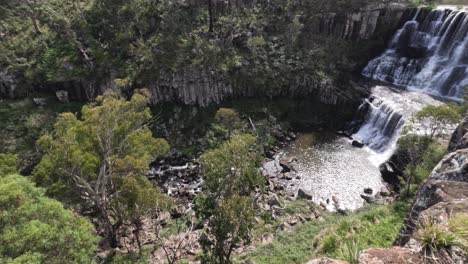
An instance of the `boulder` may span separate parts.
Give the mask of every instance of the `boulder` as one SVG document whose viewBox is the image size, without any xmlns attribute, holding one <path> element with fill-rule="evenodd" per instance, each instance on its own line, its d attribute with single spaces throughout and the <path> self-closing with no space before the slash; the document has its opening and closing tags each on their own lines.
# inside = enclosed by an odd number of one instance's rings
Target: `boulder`
<svg viewBox="0 0 468 264">
<path fill-rule="evenodd" d="M 352 139 L 352 137 L 351 133 L 350 133 L 347 131 L 337 131 L 337 133 L 336 131 L 337 135 L 344 137 L 346 137 L 350 139 Z"/>
<path fill-rule="evenodd" d="M 274 193 L 270 195 L 268 199 L 268 205 L 271 206 L 281 206 L 281 204 L 278 196 Z"/>
<path fill-rule="evenodd" d="M 419 254 L 411 249 L 398 247 L 393 247 L 391 248 L 371 248 L 364 251 L 359 255 L 358 262 L 360 264 L 403 264 L 401 263 L 414 264 L 425 263 Z"/>
<path fill-rule="evenodd" d="M 394 189 L 397 193 L 400 188 L 399 177 L 403 173 L 395 167 L 393 164 L 394 163 L 387 162 L 382 164 L 379 167 L 380 172 L 383 180 L 391 185 Z"/>
<path fill-rule="evenodd" d="M 291 226 L 296 226 L 294 225 L 298 224 L 299 221 L 297 217 L 293 216 L 294 217 L 290 217 L 288 220 L 288 224 Z"/>
<path fill-rule="evenodd" d="M 316 259 L 308 261 L 306 264 L 348 264 L 348 262 L 343 260 L 338 260 L 327 258 L 318 258 L 320 259 Z"/>
<path fill-rule="evenodd" d="M 279 225 L 277 229 L 279 231 L 285 231 L 289 229 L 290 227 L 291 226 L 287 223 L 283 223 Z"/>
<path fill-rule="evenodd" d="M 38 106 L 46 106 L 47 104 L 47 99 L 45 98 L 33 98 L 33 102 Z"/>
<path fill-rule="evenodd" d="M 284 173 L 289 172 L 292 170 L 291 165 L 289 161 L 289 159 L 285 158 L 281 158 L 279 162 L 279 164 L 282 168 L 282 172 Z"/>
<path fill-rule="evenodd" d="M 262 245 L 264 245 L 272 243 L 274 239 L 274 235 L 272 234 L 265 234 L 263 235 L 262 235 L 261 239 Z"/>
<path fill-rule="evenodd" d="M 459 125 L 452 135 L 452 136 L 449 143 L 448 151 L 454 151 L 458 149 L 461 149 L 468 148 L 468 117 L 465 117 L 464 121 Z"/>
<path fill-rule="evenodd" d="M 296 135 L 294 132 L 290 131 L 289 133 L 288 131 L 288 137 L 292 139 L 293 140 L 295 140 L 297 136 Z"/>
<path fill-rule="evenodd" d="M 69 96 L 68 91 L 62 90 L 58 90 L 60 91 L 56 91 L 56 96 L 57 100 L 63 103 L 68 103 L 69 101 Z"/>
<path fill-rule="evenodd" d="M 381 188 L 380 192 L 379 192 L 382 197 L 387 197 L 391 196 L 391 193 L 388 188 L 384 186 L 384 187 Z"/>
<path fill-rule="evenodd" d="M 297 193 L 297 197 L 303 199 L 308 200 L 312 200 L 313 196 L 306 191 L 302 189 L 299 189 Z"/>
<path fill-rule="evenodd" d="M 352 142 L 352 146 L 359 148 L 362 148 L 364 145 L 365 144 L 361 141 L 357 140 L 353 140 Z"/>
<path fill-rule="evenodd" d="M 430 178 L 434 180 L 442 180 L 453 181 L 468 182 L 468 148 L 464 149 L 460 149 L 454 152 L 447 154 L 437 166 L 436 166 L 431 174 Z"/>
</svg>

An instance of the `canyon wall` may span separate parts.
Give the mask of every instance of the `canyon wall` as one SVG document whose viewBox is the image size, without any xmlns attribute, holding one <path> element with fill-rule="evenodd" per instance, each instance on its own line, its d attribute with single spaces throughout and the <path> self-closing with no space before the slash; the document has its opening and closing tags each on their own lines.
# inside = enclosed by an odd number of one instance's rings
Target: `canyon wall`
<svg viewBox="0 0 468 264">
<path fill-rule="evenodd" d="M 365 91 L 351 85 L 344 79 L 339 85 L 333 79 L 314 76 L 305 70 L 301 72 L 291 72 L 287 84 L 277 85 L 273 79 L 271 87 L 259 87 L 260 85 L 233 77 L 228 74 L 223 74 L 217 69 L 211 69 L 207 67 L 189 65 L 175 69 L 172 73 L 154 73 L 154 79 L 138 86 L 148 87 L 152 95 L 152 103 L 173 102 L 189 105 L 206 106 L 212 103 L 219 103 L 227 99 L 249 96 L 301 98 L 308 97 L 327 105 L 340 105 L 344 102 L 353 102 L 353 106 L 362 98 L 366 96 Z M 402 24 L 409 19 L 413 10 L 399 4 L 381 4 L 363 8 L 360 12 L 349 14 L 339 14 L 329 13 L 308 18 L 305 11 L 301 20 L 303 24 L 303 34 L 310 37 L 331 36 L 344 40 L 351 46 L 368 46 L 371 48 L 355 52 L 353 56 L 361 61 L 346 66 L 346 70 L 338 69 L 338 71 L 346 71 L 358 73 L 365 63 L 384 49 L 387 41 Z M 10 74 L 4 69 L 0 69 L 0 97 L 7 98 L 21 97 L 37 92 L 53 94 L 57 91 L 66 91 L 71 100 L 90 100 L 103 91 L 105 87 L 113 87 L 112 78 L 102 81 L 88 80 L 69 82 L 29 84 Z"/>
<path fill-rule="evenodd" d="M 207 69 L 187 68 L 180 70 L 169 76 L 164 76 L 149 85 L 153 98 L 153 103 L 166 102 L 179 102 L 184 104 L 205 106 L 211 103 L 218 103 L 226 99 L 245 96 L 259 96 L 268 97 L 285 96 L 291 98 L 302 98 L 307 95 L 316 98 L 324 104 L 338 105 L 344 101 L 360 100 L 363 96 L 363 92 L 348 84 L 339 86 L 329 80 L 313 78 L 307 74 L 298 73 L 290 80 L 288 85 L 276 89 L 260 88 L 218 74 Z M 319 35 L 330 36 L 349 41 L 353 45 L 369 45 L 374 46 L 360 53 L 354 55 L 362 60 L 346 70 L 353 72 L 360 72 L 362 65 L 382 51 L 385 47 L 387 41 L 404 22 L 410 19 L 415 10 L 400 4 L 382 4 L 364 8 L 359 12 L 351 14 L 328 14 L 312 17 L 303 17 L 304 25 L 303 29 L 307 36 Z"/>
</svg>

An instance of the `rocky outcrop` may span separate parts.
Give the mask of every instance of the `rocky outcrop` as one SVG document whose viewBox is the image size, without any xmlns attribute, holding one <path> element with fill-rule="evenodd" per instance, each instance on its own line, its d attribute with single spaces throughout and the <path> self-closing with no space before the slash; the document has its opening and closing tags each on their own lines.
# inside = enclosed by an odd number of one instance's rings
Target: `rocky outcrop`
<svg viewBox="0 0 468 264">
<path fill-rule="evenodd" d="M 14 75 L 10 74 L 7 69 L 4 69 L 0 68 L 0 97 L 13 98 L 17 92 L 16 93 L 17 87 L 18 85 L 17 80 Z"/>
<path fill-rule="evenodd" d="M 360 254 L 358 261 L 359 264 L 399 264 L 403 263 L 410 264 L 415 264 L 424 263 L 420 255 L 416 252 L 410 249 L 398 247 L 393 247 L 388 249 L 376 248 L 367 249 Z"/>
<path fill-rule="evenodd" d="M 390 34 L 401 25 L 401 20 L 403 19 L 408 20 L 411 12 L 405 5 L 397 3 L 390 3 L 384 4 L 371 5 L 363 8 L 358 12 L 350 14 L 340 14 L 332 13 L 323 15 L 319 17 L 319 21 L 311 30 L 316 33 L 331 35 L 344 39 L 348 39 L 354 41 L 367 40 L 374 37 L 376 33 L 382 34 L 382 31 L 388 31 L 383 33 Z"/>
<path fill-rule="evenodd" d="M 327 80 L 316 80 L 307 75 L 297 76 L 292 80 L 288 86 L 276 89 L 266 89 L 257 87 L 253 87 L 248 84 L 243 83 L 239 83 L 229 77 L 219 74 L 214 70 L 208 70 L 195 67 L 188 67 L 168 76 L 165 76 L 160 80 L 154 82 L 148 86 L 152 96 L 152 103 L 155 104 L 163 102 L 176 102 L 188 105 L 206 106 L 212 103 L 217 104 L 227 99 L 242 97 L 265 96 L 270 98 L 274 97 L 283 96 L 291 98 L 300 98 L 308 95 L 312 95 L 322 103 L 332 105 L 337 105 L 341 101 L 360 96 L 359 91 L 344 91 L 332 84 L 332 82 Z"/>
<path fill-rule="evenodd" d="M 457 129 L 450 143 L 449 151 L 432 172 L 425 183 L 418 190 L 409 214 L 401 231 L 394 245 L 405 246 L 409 246 L 417 227 L 417 223 L 421 216 L 430 212 L 433 214 L 445 214 L 447 218 L 461 210 L 467 212 L 468 208 L 468 149 L 465 142 L 468 135 L 468 116 Z"/>
</svg>

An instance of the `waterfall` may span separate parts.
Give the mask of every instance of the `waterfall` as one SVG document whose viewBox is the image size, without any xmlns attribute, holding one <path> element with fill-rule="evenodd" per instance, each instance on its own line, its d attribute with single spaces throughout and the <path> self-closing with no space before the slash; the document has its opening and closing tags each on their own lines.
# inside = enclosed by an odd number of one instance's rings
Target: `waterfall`
<svg viewBox="0 0 468 264">
<path fill-rule="evenodd" d="M 386 149 L 386 147 L 393 138 L 397 131 L 404 123 L 402 115 L 395 110 L 389 103 L 384 101 L 382 98 L 374 97 L 370 97 L 361 105 L 360 109 L 367 112 L 364 123 L 359 130 L 353 137 L 360 140 L 370 148 L 380 152 Z"/>
<path fill-rule="evenodd" d="M 419 8 L 413 19 L 405 23 L 403 27 L 397 31 L 390 42 L 386 51 L 380 56 L 370 61 L 363 71 L 363 75 L 370 78 L 391 83 L 396 85 L 405 86 L 412 90 L 416 90 L 455 100 L 461 100 L 464 92 L 464 87 L 468 85 L 468 13 L 462 11 L 448 10 L 434 10 L 425 15 Z"/>
<path fill-rule="evenodd" d="M 442 102 L 426 94 L 415 91 L 407 91 L 395 88 L 384 86 L 376 86 L 372 88 L 372 95 L 362 103 L 356 114 L 355 119 L 362 124 L 352 137 L 359 140 L 378 153 L 383 154 L 391 154 L 401 129 L 407 120 L 409 120 L 413 114 L 419 111 L 427 105 L 441 105 Z"/>
</svg>

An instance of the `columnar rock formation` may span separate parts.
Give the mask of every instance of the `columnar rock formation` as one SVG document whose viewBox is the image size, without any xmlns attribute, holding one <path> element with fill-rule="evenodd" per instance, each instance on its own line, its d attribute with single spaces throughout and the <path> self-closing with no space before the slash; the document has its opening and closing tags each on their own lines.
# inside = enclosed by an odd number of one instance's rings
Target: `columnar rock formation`
<svg viewBox="0 0 468 264">
<path fill-rule="evenodd" d="M 325 78 L 311 77 L 309 72 L 303 73 L 297 72 L 284 86 L 275 85 L 275 87 L 258 87 L 248 82 L 237 80 L 208 67 L 189 65 L 175 69 L 173 73 L 154 73 L 154 79 L 143 85 L 150 89 L 153 103 L 166 102 L 175 102 L 190 105 L 206 106 L 211 103 L 218 103 L 227 99 L 246 96 L 258 96 L 267 97 L 284 96 L 292 98 L 296 97 L 311 96 L 318 102 L 330 105 L 338 105 L 341 101 L 358 100 L 364 96 L 352 86 L 341 85 L 338 89 L 336 84 Z M 303 30 L 306 36 L 314 35 L 331 36 L 347 40 L 351 43 L 369 42 L 373 45 L 379 43 L 376 49 L 380 51 L 386 41 L 403 23 L 409 19 L 412 10 L 398 4 L 382 4 L 363 8 L 362 11 L 350 14 L 343 14 L 329 13 L 312 17 L 304 17 L 300 20 L 305 24 Z M 0 68 L 0 98 L 24 96 L 31 92 L 37 91 L 47 93 L 54 93 L 62 90 L 68 92 L 70 100 L 90 100 L 102 92 L 104 87 L 112 87 L 111 75 L 107 81 L 86 80 L 70 82 L 31 84 L 23 84 L 20 78 L 7 73 L 7 71 Z M 361 57 L 367 61 L 369 57 L 377 54 L 356 54 L 356 57 Z"/>
<path fill-rule="evenodd" d="M 309 76 L 298 73 L 290 82 L 288 86 L 277 89 L 270 89 L 254 87 L 221 76 L 210 70 L 194 68 L 186 68 L 178 71 L 170 76 L 164 76 L 149 86 L 153 96 L 153 103 L 173 101 L 185 104 L 205 106 L 211 103 L 218 103 L 228 98 L 247 96 L 266 96 L 271 97 L 284 95 L 291 98 L 312 95 L 322 103 L 336 105 L 359 96 L 359 92 L 355 91 L 354 87 L 349 87 L 345 90 L 339 88 L 330 81 L 313 79 Z M 343 15 L 333 13 L 315 17 L 305 22 L 305 30 L 312 34 L 331 35 L 346 40 L 357 42 L 377 38 L 385 40 L 389 37 L 406 21 L 411 18 L 413 9 L 409 9 L 399 4 L 390 4 L 388 5 L 379 5 L 363 8 L 361 12 Z"/>
<path fill-rule="evenodd" d="M 333 35 L 340 38 L 356 41 L 370 39 L 383 32 L 391 34 L 395 29 L 399 27 L 401 23 L 409 19 L 411 14 L 412 10 L 407 8 L 403 5 L 398 3 L 391 3 L 389 4 L 381 4 L 373 5 L 362 8 L 360 12 L 342 15 L 334 13 L 327 14 L 319 16 L 319 21 L 312 29 L 312 31 L 318 34 L 322 34 Z"/>
</svg>

